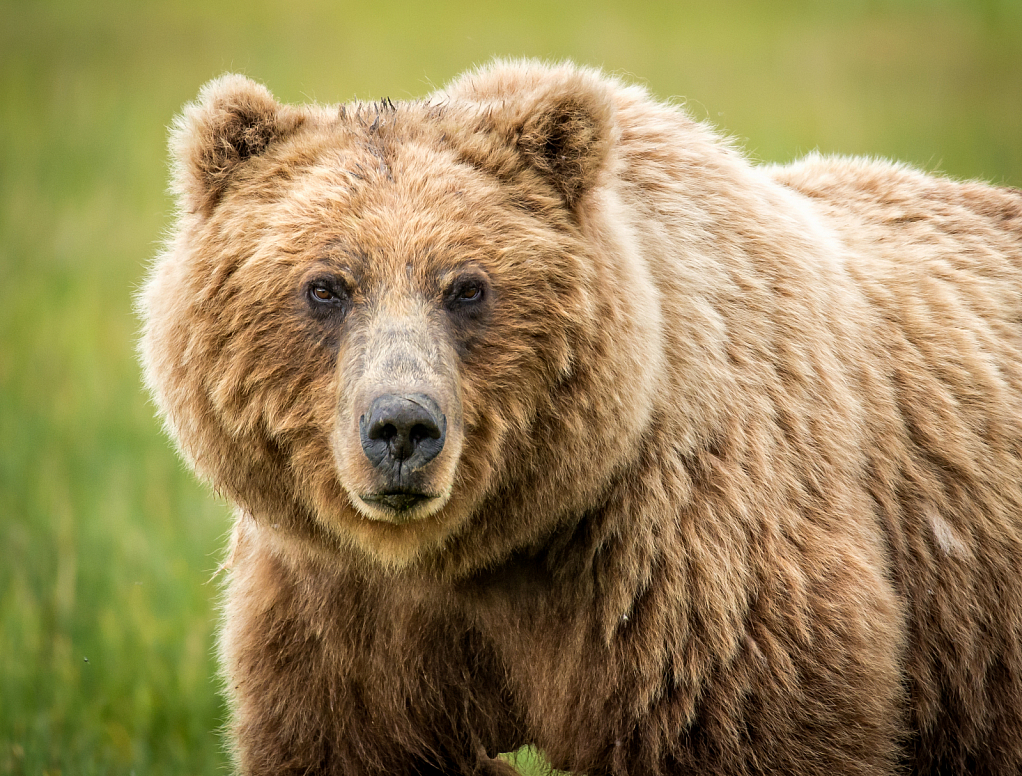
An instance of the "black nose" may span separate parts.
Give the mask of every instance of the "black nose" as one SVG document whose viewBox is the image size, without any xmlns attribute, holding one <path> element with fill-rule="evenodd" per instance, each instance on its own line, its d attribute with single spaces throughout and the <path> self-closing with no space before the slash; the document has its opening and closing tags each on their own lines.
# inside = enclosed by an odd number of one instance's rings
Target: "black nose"
<svg viewBox="0 0 1022 776">
<path fill-rule="evenodd" d="M 376 466 L 398 463 L 402 468 L 419 469 L 437 456 L 442 449 L 445 441 L 446 419 L 436 402 L 425 394 L 398 395 L 384 394 L 373 400 L 367 413 L 360 418 L 360 431 L 362 447 L 368 459 Z"/>
</svg>

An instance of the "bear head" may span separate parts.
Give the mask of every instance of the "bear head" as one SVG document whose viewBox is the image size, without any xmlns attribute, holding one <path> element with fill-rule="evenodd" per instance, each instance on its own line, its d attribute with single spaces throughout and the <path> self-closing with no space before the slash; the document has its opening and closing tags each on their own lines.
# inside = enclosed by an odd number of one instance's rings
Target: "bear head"
<svg viewBox="0 0 1022 776">
<path fill-rule="evenodd" d="M 222 493 L 293 545 L 334 553 L 352 548 L 390 568 L 422 563 L 456 575 L 492 563 L 594 507 L 636 450 L 653 411 L 661 326 L 655 292 L 630 235 L 614 183 L 617 139 L 613 83 L 593 72 L 569 66 L 500 63 L 457 80 L 449 89 L 421 102 L 294 107 L 280 104 L 260 85 L 233 74 L 211 82 L 177 122 L 172 135 L 173 187 L 179 207 L 175 229 L 140 298 L 146 380 L 185 458 Z"/>
</svg>

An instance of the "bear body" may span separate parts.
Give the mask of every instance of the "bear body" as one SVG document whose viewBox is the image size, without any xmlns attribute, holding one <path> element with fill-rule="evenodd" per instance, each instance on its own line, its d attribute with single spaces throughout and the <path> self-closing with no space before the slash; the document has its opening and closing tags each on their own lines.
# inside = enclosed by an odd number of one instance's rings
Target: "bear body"
<svg viewBox="0 0 1022 776">
<path fill-rule="evenodd" d="M 945 180 L 887 163 L 814 157 L 789 167 L 755 167 L 712 130 L 641 90 L 582 68 L 513 61 L 470 73 L 424 102 L 333 107 L 278 105 L 264 88 L 234 75 L 210 83 L 177 124 L 173 142 L 179 220 L 141 298 L 146 380 L 186 460 L 238 507 L 221 643 L 238 767 L 245 774 L 513 773 L 497 755 L 531 743 L 557 768 L 588 774 L 1005 774 L 1022 772 L 1022 191 Z"/>
</svg>

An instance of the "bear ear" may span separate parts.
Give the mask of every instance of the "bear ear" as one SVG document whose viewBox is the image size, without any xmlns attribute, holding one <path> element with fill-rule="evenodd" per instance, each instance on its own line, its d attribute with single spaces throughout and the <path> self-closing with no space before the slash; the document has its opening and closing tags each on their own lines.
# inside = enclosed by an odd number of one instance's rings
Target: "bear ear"
<svg viewBox="0 0 1022 776">
<path fill-rule="evenodd" d="M 551 66 L 536 62 L 501 62 L 458 79 L 445 93 L 449 99 L 470 101 L 482 107 L 484 128 L 511 146 L 559 191 L 569 209 L 574 209 L 586 192 L 594 186 L 606 164 L 616 134 L 614 118 L 614 83 L 597 72 L 568 65 Z"/>
<path fill-rule="evenodd" d="M 188 105 L 175 123 L 171 139 L 171 152 L 174 162 L 174 191 L 187 211 L 209 216 L 217 205 L 234 173 L 249 160 L 263 153 L 275 143 L 293 133 L 304 121 L 302 114 L 292 107 L 279 105 L 265 87 L 243 76 L 228 74 L 207 83 L 201 90 L 197 101 Z"/>
</svg>

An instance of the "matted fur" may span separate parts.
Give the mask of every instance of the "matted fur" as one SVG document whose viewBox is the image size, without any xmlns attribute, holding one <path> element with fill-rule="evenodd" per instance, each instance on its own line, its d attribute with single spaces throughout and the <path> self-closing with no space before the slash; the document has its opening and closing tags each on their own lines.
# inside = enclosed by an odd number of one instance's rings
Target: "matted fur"
<svg viewBox="0 0 1022 776">
<path fill-rule="evenodd" d="M 510 61 L 472 72 L 422 103 L 288 107 L 249 80 L 231 75 L 207 85 L 173 132 L 178 224 L 141 297 L 146 380 L 185 459 L 239 507 L 221 641 L 238 767 L 245 774 L 511 773 L 496 754 L 533 743 L 559 768 L 590 774 L 1018 774 L 1022 768 L 1022 193 L 943 179 L 885 162 L 813 158 L 789 167 L 757 168 L 712 130 L 634 86 L 573 66 Z M 362 498 L 381 486 L 358 441 L 359 418 L 375 391 L 430 391 L 446 414 L 447 442 L 421 476 L 432 500 L 412 512 L 389 512 Z M 318 308 L 308 291 L 322 275 L 342 288 L 335 309 Z M 467 276 L 487 294 L 471 309 L 450 291 Z"/>
</svg>

